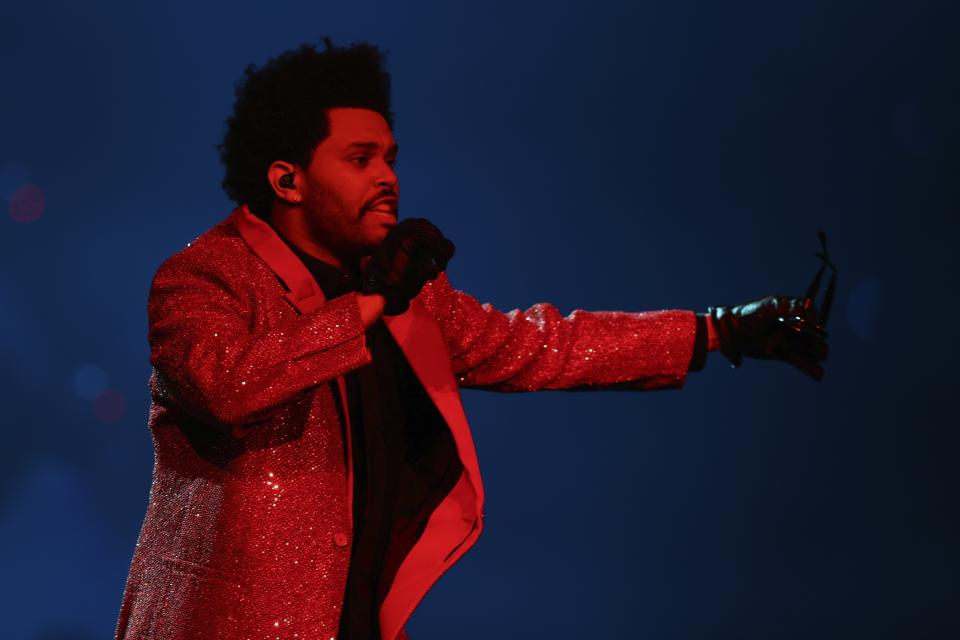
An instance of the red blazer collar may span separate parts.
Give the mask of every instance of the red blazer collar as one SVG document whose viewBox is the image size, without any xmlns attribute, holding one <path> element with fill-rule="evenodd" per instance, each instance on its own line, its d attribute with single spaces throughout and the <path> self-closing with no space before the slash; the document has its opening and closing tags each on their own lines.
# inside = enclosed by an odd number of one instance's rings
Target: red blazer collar
<svg viewBox="0 0 960 640">
<path fill-rule="evenodd" d="M 234 209 L 229 218 L 236 227 L 241 236 L 257 256 L 261 258 L 282 281 L 288 290 L 284 297 L 303 315 L 318 308 L 325 300 L 322 291 L 309 271 L 270 225 L 251 212 L 246 204 Z"/>
</svg>

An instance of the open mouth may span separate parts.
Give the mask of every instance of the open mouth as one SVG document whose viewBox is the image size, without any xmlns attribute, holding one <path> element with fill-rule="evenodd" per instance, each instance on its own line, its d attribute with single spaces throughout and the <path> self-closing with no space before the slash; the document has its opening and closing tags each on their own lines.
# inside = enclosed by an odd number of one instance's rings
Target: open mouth
<svg viewBox="0 0 960 640">
<path fill-rule="evenodd" d="M 370 212 L 393 216 L 395 218 L 397 214 L 397 203 L 395 199 L 390 198 L 381 200 L 375 203 L 366 210 Z"/>
<path fill-rule="evenodd" d="M 377 208 L 368 209 L 366 213 L 380 214 L 378 215 L 388 216 L 392 218 L 396 218 L 396 213 L 394 209 L 390 207 L 375 207 Z"/>
</svg>

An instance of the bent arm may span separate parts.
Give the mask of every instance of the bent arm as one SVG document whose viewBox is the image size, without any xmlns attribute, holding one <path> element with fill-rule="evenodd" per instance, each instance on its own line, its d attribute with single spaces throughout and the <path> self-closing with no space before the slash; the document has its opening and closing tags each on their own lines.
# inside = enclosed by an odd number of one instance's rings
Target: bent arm
<svg viewBox="0 0 960 640">
<path fill-rule="evenodd" d="M 517 309 L 504 313 L 452 287 L 444 273 L 436 280 L 428 284 L 421 293 L 421 299 L 440 324 L 450 355 L 452 367 L 460 386 L 502 391 L 527 391 L 553 389 L 653 389 L 682 387 L 690 365 L 696 331 L 695 312 L 683 310 L 637 312 L 577 310 L 564 317 L 552 304 L 536 304 L 523 311 Z"/>
<path fill-rule="evenodd" d="M 177 403 L 192 414 L 219 425 L 241 425 L 264 418 L 299 394 L 371 361 L 364 337 L 365 320 L 372 323 L 378 315 L 376 297 L 364 301 L 359 294 L 352 293 L 327 301 L 310 314 L 288 316 L 268 329 L 254 327 L 252 303 L 241 298 L 212 266 L 176 264 L 161 266 L 154 279 L 148 302 L 150 359 Z"/>
</svg>

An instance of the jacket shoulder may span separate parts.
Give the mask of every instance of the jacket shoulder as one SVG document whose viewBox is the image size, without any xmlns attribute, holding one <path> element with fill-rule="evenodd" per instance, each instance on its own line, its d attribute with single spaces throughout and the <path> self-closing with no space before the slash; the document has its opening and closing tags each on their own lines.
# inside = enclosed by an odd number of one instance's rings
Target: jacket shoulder
<svg viewBox="0 0 960 640">
<path fill-rule="evenodd" d="M 157 274 L 196 270 L 201 271 L 240 260 L 245 261 L 253 254 L 228 218 L 219 222 L 188 243 L 184 247 L 168 257 L 158 267 Z"/>
<path fill-rule="evenodd" d="M 243 238 L 231 220 L 227 218 L 219 222 L 163 261 L 156 270 L 151 283 L 149 299 L 153 301 L 170 294 L 177 295 L 186 287 L 199 291 L 193 287 L 212 288 L 223 293 L 239 309 L 247 309 L 252 301 L 274 293 L 283 293 L 284 287 L 277 275 L 256 255 Z"/>
</svg>

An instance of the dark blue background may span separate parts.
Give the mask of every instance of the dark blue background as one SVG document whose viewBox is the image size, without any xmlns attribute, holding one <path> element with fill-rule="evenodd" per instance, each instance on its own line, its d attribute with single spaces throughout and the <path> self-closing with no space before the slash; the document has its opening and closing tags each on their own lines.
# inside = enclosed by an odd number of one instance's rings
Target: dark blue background
<svg viewBox="0 0 960 640">
<path fill-rule="evenodd" d="M 0 374 L 4 444 L 0 453 L 0 618 L 5 639 L 99 639 L 111 635 L 150 484 L 145 301 L 158 263 L 231 212 L 215 150 L 243 67 L 329 33 L 338 45 L 365 39 L 386 48 L 393 77 L 403 216 L 429 216 L 458 246 L 449 273 L 455 285 L 504 310 L 548 300 L 561 308 L 648 310 L 746 301 L 774 292 L 800 295 L 817 268 L 815 229 L 826 229 L 839 271 L 827 376 L 818 385 L 784 364 L 752 361 L 733 371 L 717 353 L 680 391 L 519 394 L 464 393 L 488 491 L 487 530 L 475 548 L 433 588 L 407 626 L 414 640 L 455 637 L 832 638 L 960 638 L 958 489 L 956 240 L 958 233 L 958 13 L 949 2 L 593 2 L 380 3 L 173 3 L 144 10 L 129 3 L 12 3 L 0 12 L 0 205 Z M 25 224 L 12 215 L 31 183 L 46 197 L 41 217 Z"/>
</svg>

